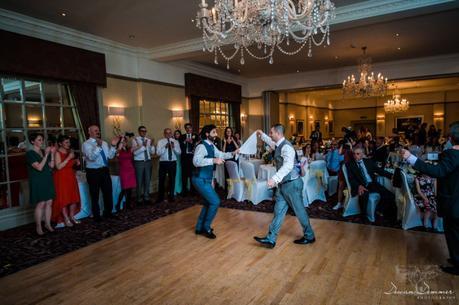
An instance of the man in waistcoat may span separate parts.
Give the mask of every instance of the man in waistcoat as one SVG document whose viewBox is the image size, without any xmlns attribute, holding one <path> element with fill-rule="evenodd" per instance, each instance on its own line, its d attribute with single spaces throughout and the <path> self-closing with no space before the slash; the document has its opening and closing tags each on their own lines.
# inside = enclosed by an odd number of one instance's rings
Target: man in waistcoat
<svg viewBox="0 0 459 305">
<path fill-rule="evenodd" d="M 292 208 L 303 229 L 303 237 L 294 241 L 297 244 L 312 244 L 315 240 L 315 236 L 312 228 L 310 224 L 308 215 L 304 207 L 302 195 L 303 182 L 300 176 L 300 172 L 297 166 L 298 160 L 295 150 L 290 142 L 285 139 L 284 135 L 285 129 L 283 125 L 279 124 L 275 124 L 270 131 L 270 136 L 265 135 L 261 130 L 257 130 L 257 134 L 260 135 L 262 140 L 275 150 L 274 154 L 274 158 L 276 169 L 276 174 L 267 182 L 269 188 L 277 187 L 275 195 L 274 217 L 269 227 L 269 231 L 267 237 L 253 237 L 256 241 L 270 248 L 274 248 L 280 228 L 283 222 L 289 206 Z"/>
<path fill-rule="evenodd" d="M 217 136 L 216 125 L 207 125 L 202 128 L 200 135 L 202 142 L 196 147 L 193 158 L 193 164 L 195 167 L 192 177 L 192 184 L 197 191 L 204 199 L 204 203 L 196 225 L 195 234 L 202 235 L 210 239 L 215 239 L 216 237 L 211 226 L 212 222 L 216 215 L 220 204 L 220 199 L 218 195 L 215 191 L 212 185 L 213 178 L 214 166 L 219 164 L 223 164 L 225 159 L 231 159 L 237 154 L 239 150 L 227 153 L 224 153 L 215 148 L 214 141 Z"/>
</svg>

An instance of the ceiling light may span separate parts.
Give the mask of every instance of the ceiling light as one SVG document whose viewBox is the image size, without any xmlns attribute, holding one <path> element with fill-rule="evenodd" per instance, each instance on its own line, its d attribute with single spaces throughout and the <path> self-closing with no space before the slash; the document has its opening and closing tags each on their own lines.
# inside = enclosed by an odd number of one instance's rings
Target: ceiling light
<svg viewBox="0 0 459 305">
<path fill-rule="evenodd" d="M 254 58 L 261 60 L 268 59 L 271 65 L 273 61 L 273 54 L 276 49 L 286 55 L 294 55 L 298 53 L 304 48 L 308 48 L 308 57 L 312 56 L 312 45 L 319 46 L 323 44 L 329 44 L 329 29 L 330 23 L 335 17 L 335 5 L 329 0 L 213 0 L 214 6 L 210 9 L 205 0 L 201 0 L 196 19 L 196 26 L 201 29 L 204 44 L 203 51 L 213 52 L 215 57 L 214 63 L 218 64 L 218 53 L 222 56 L 227 63 L 227 69 L 229 69 L 229 61 L 233 59 L 240 53 L 240 64 L 244 64 L 244 55 L 248 54 Z M 225 45 L 231 45 L 233 50 L 230 54 L 224 54 Z"/>
<path fill-rule="evenodd" d="M 395 36 L 398 37 L 400 36 L 399 33 L 396 33 Z"/>
<path fill-rule="evenodd" d="M 301 71 L 297 70 L 295 71 L 298 73 Z"/>
<path fill-rule="evenodd" d="M 397 50 L 401 50 L 401 47 L 398 47 Z"/>
<path fill-rule="evenodd" d="M 66 17 L 67 15 L 67 13 L 63 12 L 61 14 L 62 17 Z"/>
</svg>

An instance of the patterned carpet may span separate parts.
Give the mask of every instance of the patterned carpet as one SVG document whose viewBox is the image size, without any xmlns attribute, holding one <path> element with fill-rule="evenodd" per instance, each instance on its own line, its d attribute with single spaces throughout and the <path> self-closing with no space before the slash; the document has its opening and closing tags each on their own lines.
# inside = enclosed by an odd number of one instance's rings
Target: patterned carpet
<svg viewBox="0 0 459 305">
<path fill-rule="evenodd" d="M 30 224 L 0 232 L 0 277 L 5 276 L 80 248 L 138 226 L 177 212 L 190 207 L 201 202 L 199 197 L 189 196 L 185 198 L 179 198 L 173 203 L 164 202 L 160 204 L 153 204 L 136 208 L 119 214 L 112 218 L 96 224 L 91 218 L 83 220 L 81 224 L 70 228 L 57 229 L 54 233 L 48 233 L 41 237 L 35 234 L 35 224 Z M 315 201 L 308 209 L 309 214 L 312 218 L 316 218 L 351 222 L 356 223 L 366 223 L 358 216 L 342 218 L 340 211 L 331 210 L 336 201 L 336 197 L 332 197 L 326 202 Z M 255 206 L 249 203 L 240 203 L 226 199 L 222 201 L 221 207 L 270 213 L 273 212 L 274 203 L 270 201 L 265 201 Z M 399 222 L 377 218 L 374 225 L 397 228 L 401 227 Z M 224 191 L 219 191 L 222 199 Z"/>
</svg>

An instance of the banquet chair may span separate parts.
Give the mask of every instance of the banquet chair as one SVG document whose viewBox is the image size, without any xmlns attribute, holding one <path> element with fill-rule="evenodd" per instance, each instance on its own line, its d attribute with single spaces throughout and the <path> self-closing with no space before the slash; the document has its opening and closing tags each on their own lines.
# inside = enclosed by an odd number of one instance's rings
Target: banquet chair
<svg viewBox="0 0 459 305">
<path fill-rule="evenodd" d="M 227 171 L 228 171 L 229 179 L 227 179 L 228 187 L 228 192 L 227 199 L 231 199 L 232 198 L 239 202 L 244 201 L 244 181 L 240 178 L 238 166 L 236 162 L 232 161 L 226 161 L 225 164 Z"/>
<path fill-rule="evenodd" d="M 421 212 L 419 210 L 416 206 L 413 195 L 410 189 L 405 171 L 401 171 L 402 181 L 402 186 L 401 190 L 402 192 L 402 202 L 398 201 L 398 204 L 402 203 L 403 207 L 402 228 L 405 230 L 415 227 L 421 226 L 423 225 Z"/>
<path fill-rule="evenodd" d="M 352 192 L 351 185 L 349 181 L 347 169 L 344 163 L 342 166 L 343 173 L 347 187 L 347 192 L 346 201 L 344 204 L 343 217 L 345 217 L 360 214 L 359 196 L 357 195 L 352 197 Z M 380 200 L 380 195 L 377 193 L 370 193 L 368 198 L 366 215 L 369 221 L 374 222 L 375 220 L 375 216 L 374 218 L 376 207 Z"/>
<path fill-rule="evenodd" d="M 245 179 L 244 181 L 246 186 L 245 191 L 244 198 L 250 201 L 255 205 L 259 203 L 264 200 L 271 200 L 273 196 L 273 193 L 271 189 L 268 189 L 267 180 L 258 180 L 255 174 L 255 167 L 252 163 L 245 161 L 241 161 L 240 165 Z"/>
<path fill-rule="evenodd" d="M 328 172 L 326 166 L 326 162 L 323 160 L 318 160 L 310 163 L 309 168 L 306 174 L 305 184 L 307 199 L 308 197 L 309 204 L 316 200 L 320 200 L 326 202 L 325 190 L 327 189 L 328 181 Z"/>
<path fill-rule="evenodd" d="M 338 176 L 329 176 L 328 181 L 328 186 L 327 190 L 328 196 L 332 196 L 337 193 L 338 187 Z"/>
</svg>

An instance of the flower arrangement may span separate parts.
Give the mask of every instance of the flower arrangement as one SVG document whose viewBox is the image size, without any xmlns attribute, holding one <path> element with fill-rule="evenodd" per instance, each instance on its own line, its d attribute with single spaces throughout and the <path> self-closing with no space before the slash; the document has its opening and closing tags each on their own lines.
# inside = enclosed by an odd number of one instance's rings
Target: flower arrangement
<svg viewBox="0 0 459 305">
<path fill-rule="evenodd" d="M 273 159 L 272 153 L 271 151 L 267 151 L 262 154 L 262 159 L 264 160 L 265 164 L 267 164 L 271 163 Z"/>
</svg>

